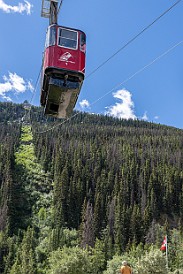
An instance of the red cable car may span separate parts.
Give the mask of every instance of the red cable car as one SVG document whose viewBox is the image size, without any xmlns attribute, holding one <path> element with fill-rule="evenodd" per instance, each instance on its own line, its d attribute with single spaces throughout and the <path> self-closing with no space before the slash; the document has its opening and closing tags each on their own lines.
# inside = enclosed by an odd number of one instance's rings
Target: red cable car
<svg viewBox="0 0 183 274">
<path fill-rule="evenodd" d="M 70 116 L 76 103 L 84 79 L 85 67 L 86 39 L 85 33 L 77 29 L 74 29 L 53 24 L 49 26 L 47 31 L 44 55 L 43 62 L 43 67 L 41 81 L 41 105 L 44 106 L 45 114 L 53 116 L 59 118 L 65 118 Z"/>
</svg>

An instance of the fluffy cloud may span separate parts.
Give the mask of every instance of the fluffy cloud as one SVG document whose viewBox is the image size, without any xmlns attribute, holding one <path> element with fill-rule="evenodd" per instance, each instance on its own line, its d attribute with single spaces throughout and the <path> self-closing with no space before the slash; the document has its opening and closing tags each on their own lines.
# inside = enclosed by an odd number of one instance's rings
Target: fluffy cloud
<svg viewBox="0 0 183 274">
<path fill-rule="evenodd" d="M 149 121 L 148 120 L 147 112 L 145 112 L 141 119 L 145 121 Z"/>
<path fill-rule="evenodd" d="M 15 6 L 14 4 L 14 6 L 6 4 L 3 0 L 0 0 L 0 9 L 4 11 L 6 13 L 24 13 L 24 12 L 28 14 L 28 16 L 31 12 L 32 5 L 27 1 L 24 1 L 24 3 L 19 3 Z"/>
<path fill-rule="evenodd" d="M 7 97 L 7 93 L 12 92 L 16 94 L 23 93 L 28 90 L 33 91 L 34 89 L 30 81 L 26 81 L 21 77 L 14 73 L 9 72 L 8 78 L 7 76 L 3 76 L 4 83 L 0 83 L 0 97 L 1 97 L 6 100 L 11 101 L 11 99 L 8 95 Z"/>
<path fill-rule="evenodd" d="M 90 106 L 90 103 L 85 99 L 83 100 L 80 102 L 79 101 L 80 106 L 82 109 L 86 108 Z"/>
<path fill-rule="evenodd" d="M 108 107 L 107 106 L 107 110 L 106 114 L 114 117 L 126 119 L 135 119 L 137 118 L 134 113 L 134 104 L 131 97 L 131 93 L 127 90 L 125 89 L 121 89 L 123 90 L 118 90 L 117 92 L 113 93 L 113 97 L 119 100 L 120 102 L 115 103 L 115 105 Z"/>
</svg>

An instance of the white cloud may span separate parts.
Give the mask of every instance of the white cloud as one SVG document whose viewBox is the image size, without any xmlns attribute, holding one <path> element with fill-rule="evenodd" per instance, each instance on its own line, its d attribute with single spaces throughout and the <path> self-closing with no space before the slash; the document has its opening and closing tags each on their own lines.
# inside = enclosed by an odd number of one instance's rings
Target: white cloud
<svg viewBox="0 0 183 274">
<path fill-rule="evenodd" d="M 159 118 L 159 116 L 155 116 L 154 119 L 158 120 Z"/>
<path fill-rule="evenodd" d="M 80 102 L 79 103 L 82 109 L 86 108 L 90 106 L 90 104 L 88 100 L 85 99 Z"/>
<path fill-rule="evenodd" d="M 147 112 L 145 112 L 141 119 L 145 121 L 148 121 L 149 117 L 148 119 Z"/>
<path fill-rule="evenodd" d="M 16 91 L 17 93 L 21 93 L 25 92 L 26 88 L 25 82 L 23 78 L 19 76 L 16 73 L 12 74 L 14 73 L 9 73 L 9 77 L 4 76 L 3 78 L 6 82 L 7 83 L 11 86 L 11 89 Z"/>
<path fill-rule="evenodd" d="M 4 95 L 3 98 L 3 99 L 7 101 L 12 102 L 12 99 L 8 96 Z"/>
<path fill-rule="evenodd" d="M 4 11 L 6 13 L 22 13 L 26 12 L 28 15 L 31 14 L 31 9 L 33 6 L 28 1 L 24 0 L 24 3 L 18 3 L 18 4 L 13 6 L 11 5 L 6 4 L 3 0 L 0 0 L 0 9 Z"/>
<path fill-rule="evenodd" d="M 15 94 L 23 93 L 28 90 L 33 91 L 33 87 L 30 81 L 26 81 L 21 77 L 14 73 L 9 72 L 8 78 L 7 76 L 3 76 L 4 83 L 0 83 L 0 97 L 1 97 L 6 100 L 11 101 L 11 98 L 8 96 L 7 95 L 8 92 L 12 92 Z"/>
<path fill-rule="evenodd" d="M 123 90 L 118 90 L 117 92 L 113 93 L 113 97 L 119 99 L 120 101 L 120 102 L 115 104 L 115 105 L 108 107 L 107 106 L 107 110 L 106 114 L 114 117 L 126 119 L 137 119 L 137 118 L 134 113 L 134 104 L 131 97 L 131 93 L 127 90 L 125 89 L 121 89 Z"/>
</svg>

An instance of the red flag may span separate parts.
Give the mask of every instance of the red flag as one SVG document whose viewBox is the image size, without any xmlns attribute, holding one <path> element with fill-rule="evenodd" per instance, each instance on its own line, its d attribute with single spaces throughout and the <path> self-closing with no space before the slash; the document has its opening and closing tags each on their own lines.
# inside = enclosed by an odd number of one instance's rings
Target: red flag
<svg viewBox="0 0 183 274">
<path fill-rule="evenodd" d="M 160 250 L 162 251 L 166 251 L 166 249 L 167 241 L 166 236 L 165 236 L 162 244 Z"/>
</svg>

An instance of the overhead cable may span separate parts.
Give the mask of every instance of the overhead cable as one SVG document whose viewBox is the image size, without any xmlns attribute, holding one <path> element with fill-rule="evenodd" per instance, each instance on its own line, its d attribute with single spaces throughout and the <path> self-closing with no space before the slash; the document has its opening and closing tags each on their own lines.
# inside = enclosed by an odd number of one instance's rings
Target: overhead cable
<svg viewBox="0 0 183 274">
<path fill-rule="evenodd" d="M 142 34 L 147 30 L 161 18 L 165 15 L 182 1 L 183 0 L 178 0 L 171 6 L 166 10 L 152 22 L 147 26 L 131 39 L 117 51 L 102 63 L 90 73 L 85 77 L 85 79 L 89 78 L 92 75 L 108 62 L 121 51 L 124 49 L 140 36 Z M 163 54 L 163 56 L 158 56 L 160 57 L 156 58 L 157 60 L 164 56 L 166 54 L 175 47 L 179 44 L 183 42 L 180 42 L 172 48 Z M 69 118 L 65 120 L 60 124 L 53 127 L 54 128 L 61 125 L 66 122 L 68 121 L 68 119 L 71 119 L 76 116 L 74 115 Z M 63 2 L 63 0 L 61 0 L 58 10 L 58 14 L 59 12 Z M 114 90 L 113 88 L 112 91 L 110 91 L 106 94 L 101 97 L 102 98 L 106 96 L 108 94 Z M 130 79 L 140 72 L 139 71 L 135 73 L 135 75 L 131 76 Z M 101 99 L 99 98 L 94 102 L 97 102 Z M 145 67 L 147 67 L 152 64 L 149 64 Z M 142 70 L 146 69 L 144 68 L 140 69 Z M 153 61 L 153 62 L 154 63 L 156 60 Z M 92 106 L 94 103 L 93 101 Z M 50 130 L 52 129 L 47 130 L 49 131 Z M 46 132 L 48 132 L 47 131 L 43 131 Z M 39 75 L 40 77 L 40 72 Z"/>
<path fill-rule="evenodd" d="M 181 2 L 183 0 L 179 0 L 177 1 L 170 7 L 166 10 L 152 22 L 147 26 L 143 29 L 136 35 L 131 39 L 124 45 L 112 55 L 102 63 L 90 73 L 85 77 L 85 79 L 90 77 L 92 75 L 102 67 L 114 57 L 120 52 L 133 42 L 135 40 L 147 30 L 158 21 L 171 10 Z"/>
<path fill-rule="evenodd" d="M 113 92 L 115 90 L 129 81 L 137 75 L 139 74 L 156 62 L 173 50 L 179 46 L 179 45 L 183 44 L 183 40 L 171 47 L 163 53 L 154 59 L 149 63 L 140 69 L 138 70 L 126 79 L 124 80 L 120 83 L 111 89 L 103 95 L 96 100 L 89 105 L 92 106 L 109 94 Z M 79 113 L 75 113 L 74 115 L 68 118 L 62 122 L 58 124 L 54 125 L 54 126 L 46 130 L 39 132 L 33 132 L 36 134 L 42 134 L 50 131 L 56 128 L 57 127 L 62 125 L 69 121 L 73 118 L 80 114 Z"/>
<path fill-rule="evenodd" d="M 61 0 L 59 6 L 57 14 L 58 15 L 60 11 L 61 7 L 63 3 L 63 0 Z"/>
</svg>

